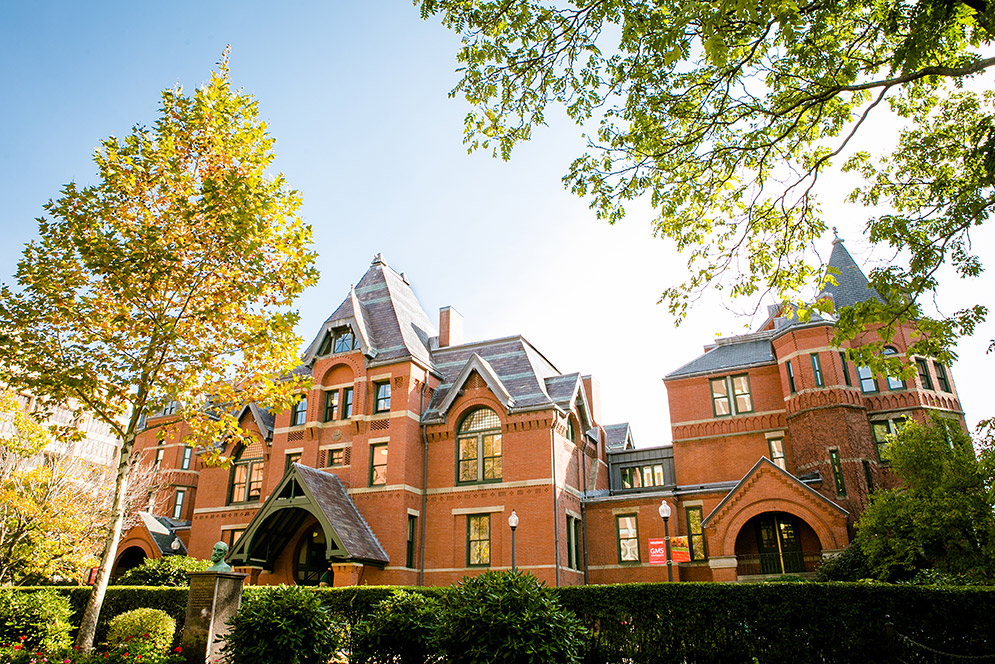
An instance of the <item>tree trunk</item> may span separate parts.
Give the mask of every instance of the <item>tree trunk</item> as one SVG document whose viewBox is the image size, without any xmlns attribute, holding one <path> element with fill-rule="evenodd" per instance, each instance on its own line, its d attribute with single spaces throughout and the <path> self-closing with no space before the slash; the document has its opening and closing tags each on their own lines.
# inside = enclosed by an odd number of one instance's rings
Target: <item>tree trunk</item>
<svg viewBox="0 0 995 664">
<path fill-rule="evenodd" d="M 135 440 L 134 424 L 131 424 L 123 442 L 118 467 L 111 513 L 111 522 L 107 533 L 95 582 L 84 611 L 75 645 L 84 652 L 92 650 L 97 623 L 116 555 L 125 515 L 127 487 L 131 455 Z"/>
</svg>

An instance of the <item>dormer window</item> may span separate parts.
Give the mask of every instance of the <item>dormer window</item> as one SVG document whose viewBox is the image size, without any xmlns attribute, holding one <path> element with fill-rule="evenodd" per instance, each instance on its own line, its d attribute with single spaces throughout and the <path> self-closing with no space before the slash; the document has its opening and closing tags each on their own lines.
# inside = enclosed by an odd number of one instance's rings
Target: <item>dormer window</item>
<svg viewBox="0 0 995 664">
<path fill-rule="evenodd" d="M 349 326 L 334 328 L 327 333 L 318 349 L 317 355 L 321 356 L 333 353 L 337 354 L 354 350 L 358 347 L 356 338 L 352 330 Z"/>
</svg>

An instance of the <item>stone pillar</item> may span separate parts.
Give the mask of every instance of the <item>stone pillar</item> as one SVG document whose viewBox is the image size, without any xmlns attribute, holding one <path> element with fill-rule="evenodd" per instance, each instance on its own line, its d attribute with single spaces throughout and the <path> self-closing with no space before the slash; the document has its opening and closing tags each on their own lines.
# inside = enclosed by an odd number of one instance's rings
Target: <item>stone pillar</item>
<svg viewBox="0 0 995 664">
<path fill-rule="evenodd" d="M 357 563 L 334 563 L 332 569 L 334 574 L 333 583 L 334 587 L 355 586 L 359 585 L 360 578 L 364 565 Z"/>
<path fill-rule="evenodd" d="M 717 556 L 709 558 L 709 564 L 712 574 L 712 580 L 715 582 L 735 582 L 738 580 L 737 567 L 737 560 L 735 556 Z"/>
<path fill-rule="evenodd" d="M 229 632 L 227 622 L 239 610 L 245 574 L 226 572 L 208 571 L 206 572 L 191 572 L 185 623 L 181 641 L 186 661 L 192 664 L 208 664 L 220 658 L 219 652 L 222 646 L 218 640 Z"/>
</svg>

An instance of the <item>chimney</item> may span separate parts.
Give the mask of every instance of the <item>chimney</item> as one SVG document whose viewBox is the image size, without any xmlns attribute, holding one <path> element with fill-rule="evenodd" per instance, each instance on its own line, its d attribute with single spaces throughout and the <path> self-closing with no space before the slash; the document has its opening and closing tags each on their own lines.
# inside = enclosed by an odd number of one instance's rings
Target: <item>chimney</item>
<svg viewBox="0 0 995 664">
<path fill-rule="evenodd" d="M 583 385 L 591 412 L 592 417 L 595 425 L 600 425 L 602 420 L 600 389 L 599 383 L 592 375 L 582 377 Z"/>
<path fill-rule="evenodd" d="M 450 306 L 440 308 L 439 338 L 439 347 L 458 346 L 463 343 L 463 317 L 459 312 Z"/>
</svg>

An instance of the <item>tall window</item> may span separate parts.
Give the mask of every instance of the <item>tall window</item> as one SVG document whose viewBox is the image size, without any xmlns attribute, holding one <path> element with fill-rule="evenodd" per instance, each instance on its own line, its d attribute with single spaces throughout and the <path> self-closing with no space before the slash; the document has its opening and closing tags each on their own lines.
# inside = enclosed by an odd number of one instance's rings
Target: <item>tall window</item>
<svg viewBox="0 0 995 664">
<path fill-rule="evenodd" d="M 257 441 L 248 447 L 241 450 L 232 467 L 231 482 L 229 493 L 229 503 L 252 502 L 258 502 L 261 498 L 264 464 L 261 444 Z"/>
<path fill-rule="evenodd" d="M 786 369 L 789 386 L 789 389 L 792 394 L 796 393 L 796 386 L 794 373 L 792 363 L 789 359 L 786 363 Z"/>
<path fill-rule="evenodd" d="M 407 518 L 406 562 L 405 565 L 408 568 L 415 568 L 415 541 L 417 517 L 409 514 Z"/>
<path fill-rule="evenodd" d="M 353 387 L 342 388 L 341 405 L 341 419 L 348 419 L 352 417 L 353 409 Z"/>
<path fill-rule="evenodd" d="M 878 387 L 877 382 L 870 367 L 864 366 L 857 366 L 857 372 L 860 383 L 861 391 L 864 393 L 873 393 L 878 391 Z"/>
<path fill-rule="evenodd" d="M 832 471 L 837 494 L 840 497 L 846 497 L 847 493 L 842 472 L 841 463 L 838 450 L 833 449 L 829 451 Z"/>
<path fill-rule="evenodd" d="M 465 483 L 497 481 L 502 479 L 502 441 L 499 418 L 495 412 L 486 408 L 481 408 L 474 411 L 463 420 L 457 437 L 458 457 L 458 483 Z"/>
<path fill-rule="evenodd" d="M 770 458 L 777 466 L 784 470 L 787 470 L 784 450 L 783 437 L 768 439 Z"/>
<path fill-rule="evenodd" d="M 952 392 L 945 365 L 935 361 L 933 362 L 939 388 L 944 392 Z"/>
<path fill-rule="evenodd" d="M 753 412 L 753 407 L 748 376 L 744 374 L 710 380 L 712 395 L 713 412 L 716 417 Z"/>
<path fill-rule="evenodd" d="M 387 468 L 388 446 L 385 442 L 384 444 L 370 445 L 370 486 L 383 485 L 387 484 L 387 478 L 386 474 Z"/>
<path fill-rule="evenodd" d="M 380 413 L 389 412 L 391 401 L 391 387 L 389 381 L 380 382 L 374 383 L 375 396 L 374 407 L 374 413 Z"/>
<path fill-rule="evenodd" d="M 887 375 L 886 380 L 887 386 L 889 390 L 905 389 L 905 384 L 901 379 Z M 894 356 L 898 354 L 897 349 L 890 347 L 886 347 L 883 352 L 883 355 L 888 356 Z"/>
<path fill-rule="evenodd" d="M 847 358 L 845 352 L 840 352 L 839 354 L 842 367 L 842 370 L 845 384 L 848 386 L 852 386 L 852 383 L 849 371 Z"/>
<path fill-rule="evenodd" d="M 190 468 L 193 449 L 191 446 L 185 446 L 181 463 L 181 470 L 189 470 Z"/>
<path fill-rule="evenodd" d="M 485 514 L 467 516 L 467 566 L 488 566 L 490 562 L 490 514 Z"/>
<path fill-rule="evenodd" d="M 915 360 L 920 381 L 922 388 L 928 390 L 933 390 L 933 384 L 930 375 L 927 361 L 922 358 L 916 358 Z"/>
<path fill-rule="evenodd" d="M 157 444 L 156 448 L 154 464 L 155 468 L 160 469 L 164 455 L 164 444 L 161 440 Z"/>
<path fill-rule="evenodd" d="M 174 506 L 172 516 L 173 519 L 180 519 L 182 514 L 183 507 L 187 490 L 185 489 L 178 489 L 176 492 Z"/>
<path fill-rule="evenodd" d="M 825 386 L 818 353 L 812 353 L 810 357 L 816 386 L 819 387 Z"/>
<path fill-rule="evenodd" d="M 691 560 L 704 560 L 706 557 L 705 546 L 702 523 L 703 517 L 703 508 L 700 506 L 694 506 L 685 508 L 687 521 L 690 554 Z"/>
<path fill-rule="evenodd" d="M 633 514 L 631 515 L 616 515 L 618 555 L 619 563 L 639 562 L 639 545 L 637 523 L 637 516 Z"/>
<path fill-rule="evenodd" d="M 332 390 L 330 391 L 326 391 L 324 397 L 323 420 L 325 422 L 333 421 L 335 418 L 335 414 L 338 406 L 339 394 L 338 390 Z"/>
<path fill-rule="evenodd" d="M 872 476 L 870 462 L 864 459 L 862 463 L 868 492 L 869 493 L 874 490 L 874 486 Z"/>
<path fill-rule="evenodd" d="M 577 570 L 581 570 L 581 523 L 580 519 L 567 514 L 567 529 L 568 567 Z"/>
<path fill-rule="evenodd" d="M 891 438 L 905 422 L 905 418 L 896 418 L 892 419 L 872 422 L 872 433 L 876 444 L 878 459 L 881 463 L 891 463 Z"/>
<path fill-rule="evenodd" d="M 291 426 L 299 426 L 305 424 L 307 413 L 307 395 L 302 395 L 300 400 L 293 407 L 291 415 Z"/>
</svg>

